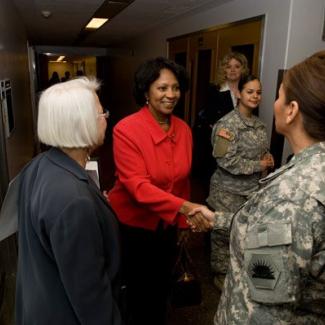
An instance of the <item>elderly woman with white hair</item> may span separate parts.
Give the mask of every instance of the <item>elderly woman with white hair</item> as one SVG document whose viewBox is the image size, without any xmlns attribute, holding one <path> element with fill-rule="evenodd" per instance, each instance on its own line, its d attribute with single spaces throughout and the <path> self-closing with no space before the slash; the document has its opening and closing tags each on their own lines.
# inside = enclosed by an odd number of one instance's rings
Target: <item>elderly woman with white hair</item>
<svg viewBox="0 0 325 325">
<path fill-rule="evenodd" d="M 16 304 L 16 324 L 77 324 L 98 325 L 103 324 L 118 325 L 122 323 L 117 304 L 118 284 L 116 280 L 120 261 L 120 252 L 118 236 L 118 225 L 113 212 L 94 182 L 88 177 L 85 167 L 90 151 L 95 147 L 103 143 L 107 124 L 108 112 L 104 112 L 96 93 L 99 87 L 98 81 L 85 78 L 81 78 L 54 85 L 43 92 L 39 101 L 38 134 L 40 141 L 52 147 L 49 151 L 40 154 L 25 167 L 20 174 L 19 207 L 18 215 L 19 229 L 19 243 Z"/>
</svg>

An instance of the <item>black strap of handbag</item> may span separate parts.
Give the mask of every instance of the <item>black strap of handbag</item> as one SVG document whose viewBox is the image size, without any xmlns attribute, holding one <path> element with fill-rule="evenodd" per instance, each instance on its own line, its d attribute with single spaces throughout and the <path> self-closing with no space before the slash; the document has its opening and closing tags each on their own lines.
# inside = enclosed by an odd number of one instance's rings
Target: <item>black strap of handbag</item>
<svg viewBox="0 0 325 325">
<path fill-rule="evenodd" d="M 174 268 L 174 271 L 178 270 L 182 270 L 182 272 L 189 272 L 192 274 L 193 274 L 195 269 L 194 267 L 194 263 L 189 253 L 187 245 L 184 242 L 180 244 L 178 255 Z"/>
</svg>

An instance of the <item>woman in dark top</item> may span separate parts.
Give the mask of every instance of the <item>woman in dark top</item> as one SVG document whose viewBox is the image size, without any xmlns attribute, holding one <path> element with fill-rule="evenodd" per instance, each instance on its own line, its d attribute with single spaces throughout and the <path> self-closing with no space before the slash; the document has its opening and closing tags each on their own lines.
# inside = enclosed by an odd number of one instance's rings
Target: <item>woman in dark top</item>
<svg viewBox="0 0 325 325">
<path fill-rule="evenodd" d="M 121 318 L 117 305 L 118 287 L 117 276 L 120 260 L 120 252 L 118 236 L 118 225 L 112 210 L 94 182 L 88 177 L 85 167 L 91 148 L 103 144 L 107 122 L 108 112 L 104 112 L 96 93 L 99 86 L 98 81 L 81 78 L 54 85 L 46 90 L 41 96 L 39 104 L 38 127 L 38 134 L 40 141 L 53 147 L 48 151 L 41 154 L 29 163 L 19 175 L 20 181 L 18 220 L 19 239 L 18 266 L 16 296 L 16 324 L 53 325 L 61 324 L 70 325 L 121 325 Z"/>
<path fill-rule="evenodd" d="M 221 118 L 232 110 L 237 106 L 238 90 L 238 83 L 241 77 L 247 75 L 249 71 L 246 58 L 243 54 L 236 52 L 231 52 L 224 56 L 219 65 L 216 81 L 215 83 L 210 84 L 207 97 L 202 109 L 199 113 L 194 128 L 194 157 L 193 162 L 194 168 L 194 172 L 204 178 L 207 184 L 207 189 L 211 176 L 215 169 L 215 161 L 212 156 L 211 133 L 213 125 Z"/>
</svg>

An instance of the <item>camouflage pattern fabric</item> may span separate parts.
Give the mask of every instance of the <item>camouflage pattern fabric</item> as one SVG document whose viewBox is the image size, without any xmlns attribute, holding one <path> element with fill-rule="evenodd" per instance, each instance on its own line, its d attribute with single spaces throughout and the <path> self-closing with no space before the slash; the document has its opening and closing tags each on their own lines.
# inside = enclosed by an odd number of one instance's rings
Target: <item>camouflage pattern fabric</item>
<svg viewBox="0 0 325 325">
<path fill-rule="evenodd" d="M 261 176 L 261 168 L 260 161 L 263 155 L 268 152 L 268 144 L 265 124 L 255 116 L 249 118 L 245 118 L 240 115 L 237 107 L 217 122 L 214 127 L 212 133 L 213 156 L 216 158 L 217 166 L 216 170 L 211 179 L 210 192 L 209 196 L 207 200 L 210 205 L 214 200 L 214 190 L 224 190 L 230 193 L 242 195 L 248 195 L 258 189 L 258 182 Z"/>
<path fill-rule="evenodd" d="M 247 200 L 247 196 L 258 189 L 258 182 L 261 176 L 261 170 L 260 161 L 262 157 L 267 151 L 268 145 L 265 125 L 255 116 L 251 118 L 245 118 L 240 115 L 238 108 L 237 107 L 217 122 L 213 129 L 212 135 L 213 155 L 216 159 L 217 163 L 217 168 L 211 178 L 209 196 L 207 200 L 208 205 L 217 211 L 232 212 L 236 212 L 241 205 Z M 211 232 L 211 257 L 210 261 L 212 269 L 216 273 L 226 274 L 229 261 L 229 233 L 219 230 L 215 230 Z"/>
<path fill-rule="evenodd" d="M 231 224 L 230 248 L 230 264 L 222 295 L 214 321 L 215 325 L 227 325 L 236 324 L 240 325 L 255 324 L 272 325 L 277 324 L 314 325 L 325 324 L 325 161 L 325 141 L 306 148 L 294 156 L 290 162 L 262 180 L 263 187 L 250 198 L 232 218 L 230 213 L 216 212 L 216 220 L 215 227 L 219 229 L 226 228 Z"/>
<path fill-rule="evenodd" d="M 221 229 L 217 230 L 215 229 L 211 231 L 211 251 L 210 262 L 212 271 L 217 274 L 221 274 L 225 275 L 227 272 L 229 261 L 229 230 Z M 214 202 L 211 202 L 211 206 L 215 211 L 236 212 L 241 205 L 247 200 L 247 196 L 242 196 L 224 191 L 219 191 L 215 190 L 214 193 Z"/>
</svg>

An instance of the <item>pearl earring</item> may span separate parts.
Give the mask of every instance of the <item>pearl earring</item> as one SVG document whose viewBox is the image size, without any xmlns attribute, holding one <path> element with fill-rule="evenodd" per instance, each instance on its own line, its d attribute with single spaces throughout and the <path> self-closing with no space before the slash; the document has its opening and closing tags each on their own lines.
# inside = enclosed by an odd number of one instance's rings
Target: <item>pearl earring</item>
<svg viewBox="0 0 325 325">
<path fill-rule="evenodd" d="M 149 103 L 149 101 L 147 97 L 146 99 L 146 105 L 150 104 Z"/>
</svg>

